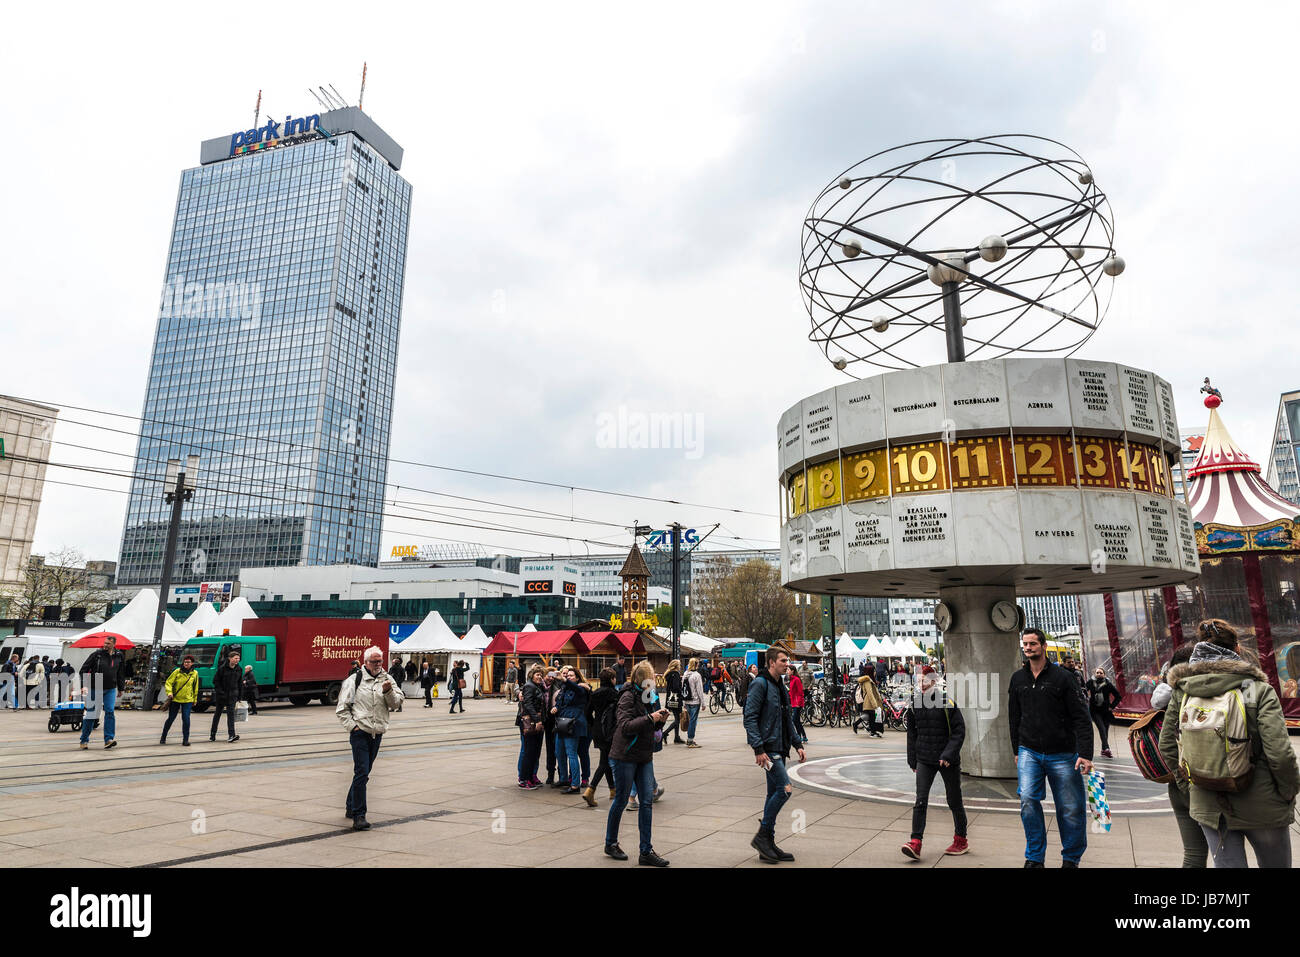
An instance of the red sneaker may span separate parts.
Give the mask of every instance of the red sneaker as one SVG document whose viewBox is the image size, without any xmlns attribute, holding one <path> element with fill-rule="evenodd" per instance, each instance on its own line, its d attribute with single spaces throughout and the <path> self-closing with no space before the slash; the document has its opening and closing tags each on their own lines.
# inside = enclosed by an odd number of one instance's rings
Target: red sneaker
<svg viewBox="0 0 1300 957">
<path fill-rule="evenodd" d="M 959 855 L 967 853 L 969 849 L 967 838 L 960 836 L 954 836 L 952 844 L 945 850 L 945 854 L 950 855 Z"/>
<path fill-rule="evenodd" d="M 920 860 L 922 843 L 920 839 L 912 839 L 902 846 L 901 850 L 903 854 L 913 860 Z"/>
</svg>

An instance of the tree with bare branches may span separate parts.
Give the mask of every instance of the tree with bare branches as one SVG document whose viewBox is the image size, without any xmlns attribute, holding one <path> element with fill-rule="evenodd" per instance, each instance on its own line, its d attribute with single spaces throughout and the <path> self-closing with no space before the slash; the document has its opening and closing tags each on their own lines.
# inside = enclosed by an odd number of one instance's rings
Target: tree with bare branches
<svg viewBox="0 0 1300 957">
<path fill-rule="evenodd" d="M 792 593 L 781 587 L 779 570 L 759 558 L 737 567 L 710 582 L 707 587 L 708 627 L 712 637 L 743 637 L 755 642 L 771 644 L 785 637 L 788 632 L 798 628 L 799 618 Z"/>
<path fill-rule="evenodd" d="M 87 574 L 84 557 L 78 549 L 63 547 L 46 556 L 32 556 L 24 570 L 22 583 L 5 588 L 0 594 L 0 603 L 8 604 L 8 615 L 13 618 L 40 619 L 46 607 L 57 607 L 61 616 L 73 608 L 84 608 L 88 613 L 103 612 L 117 597 L 114 590 L 103 586 L 95 579 Z"/>
</svg>

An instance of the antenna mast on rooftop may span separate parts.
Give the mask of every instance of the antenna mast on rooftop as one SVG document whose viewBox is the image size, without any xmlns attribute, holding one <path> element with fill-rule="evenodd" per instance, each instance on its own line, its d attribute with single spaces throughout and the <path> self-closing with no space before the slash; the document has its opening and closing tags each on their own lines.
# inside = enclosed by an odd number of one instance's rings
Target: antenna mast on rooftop
<svg viewBox="0 0 1300 957">
<path fill-rule="evenodd" d="M 262 97 L 262 91 L 259 88 L 255 110 L 255 120 L 253 128 L 257 128 L 260 123 L 260 105 Z"/>
<path fill-rule="evenodd" d="M 361 80 L 361 84 L 358 102 L 358 109 L 362 108 L 365 87 L 367 68 L 367 63 L 363 62 L 363 71 Z"/>
</svg>

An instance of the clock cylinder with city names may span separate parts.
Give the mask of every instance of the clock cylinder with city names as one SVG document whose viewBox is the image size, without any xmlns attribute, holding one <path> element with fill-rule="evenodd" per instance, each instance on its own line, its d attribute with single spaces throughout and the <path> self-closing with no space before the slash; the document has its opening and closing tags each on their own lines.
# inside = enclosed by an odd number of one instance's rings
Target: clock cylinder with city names
<svg viewBox="0 0 1300 957">
<path fill-rule="evenodd" d="M 1004 358 L 885 373 L 820 392 L 791 407 L 779 420 L 778 437 L 783 584 L 808 593 L 883 596 L 926 596 L 952 585 L 1007 585 L 1021 594 L 1088 593 L 1188 582 L 1200 572 L 1188 507 L 1173 496 L 1171 469 L 1180 450 L 1171 386 L 1153 373 L 1122 364 L 1072 359 Z"/>
</svg>

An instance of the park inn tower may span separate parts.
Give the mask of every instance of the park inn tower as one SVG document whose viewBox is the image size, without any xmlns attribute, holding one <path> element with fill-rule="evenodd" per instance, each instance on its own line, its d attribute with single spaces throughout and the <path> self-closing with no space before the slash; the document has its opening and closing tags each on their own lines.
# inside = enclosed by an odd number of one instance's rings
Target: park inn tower
<svg viewBox="0 0 1300 957">
<path fill-rule="evenodd" d="M 200 164 L 181 175 L 119 562 L 119 585 L 148 585 L 160 582 L 169 514 L 162 484 L 168 459 L 200 456 L 197 490 L 183 512 L 172 582 L 233 581 L 242 567 L 378 563 L 412 187 L 398 174 L 404 151 L 358 107 L 270 121 L 202 143 Z"/>
</svg>

